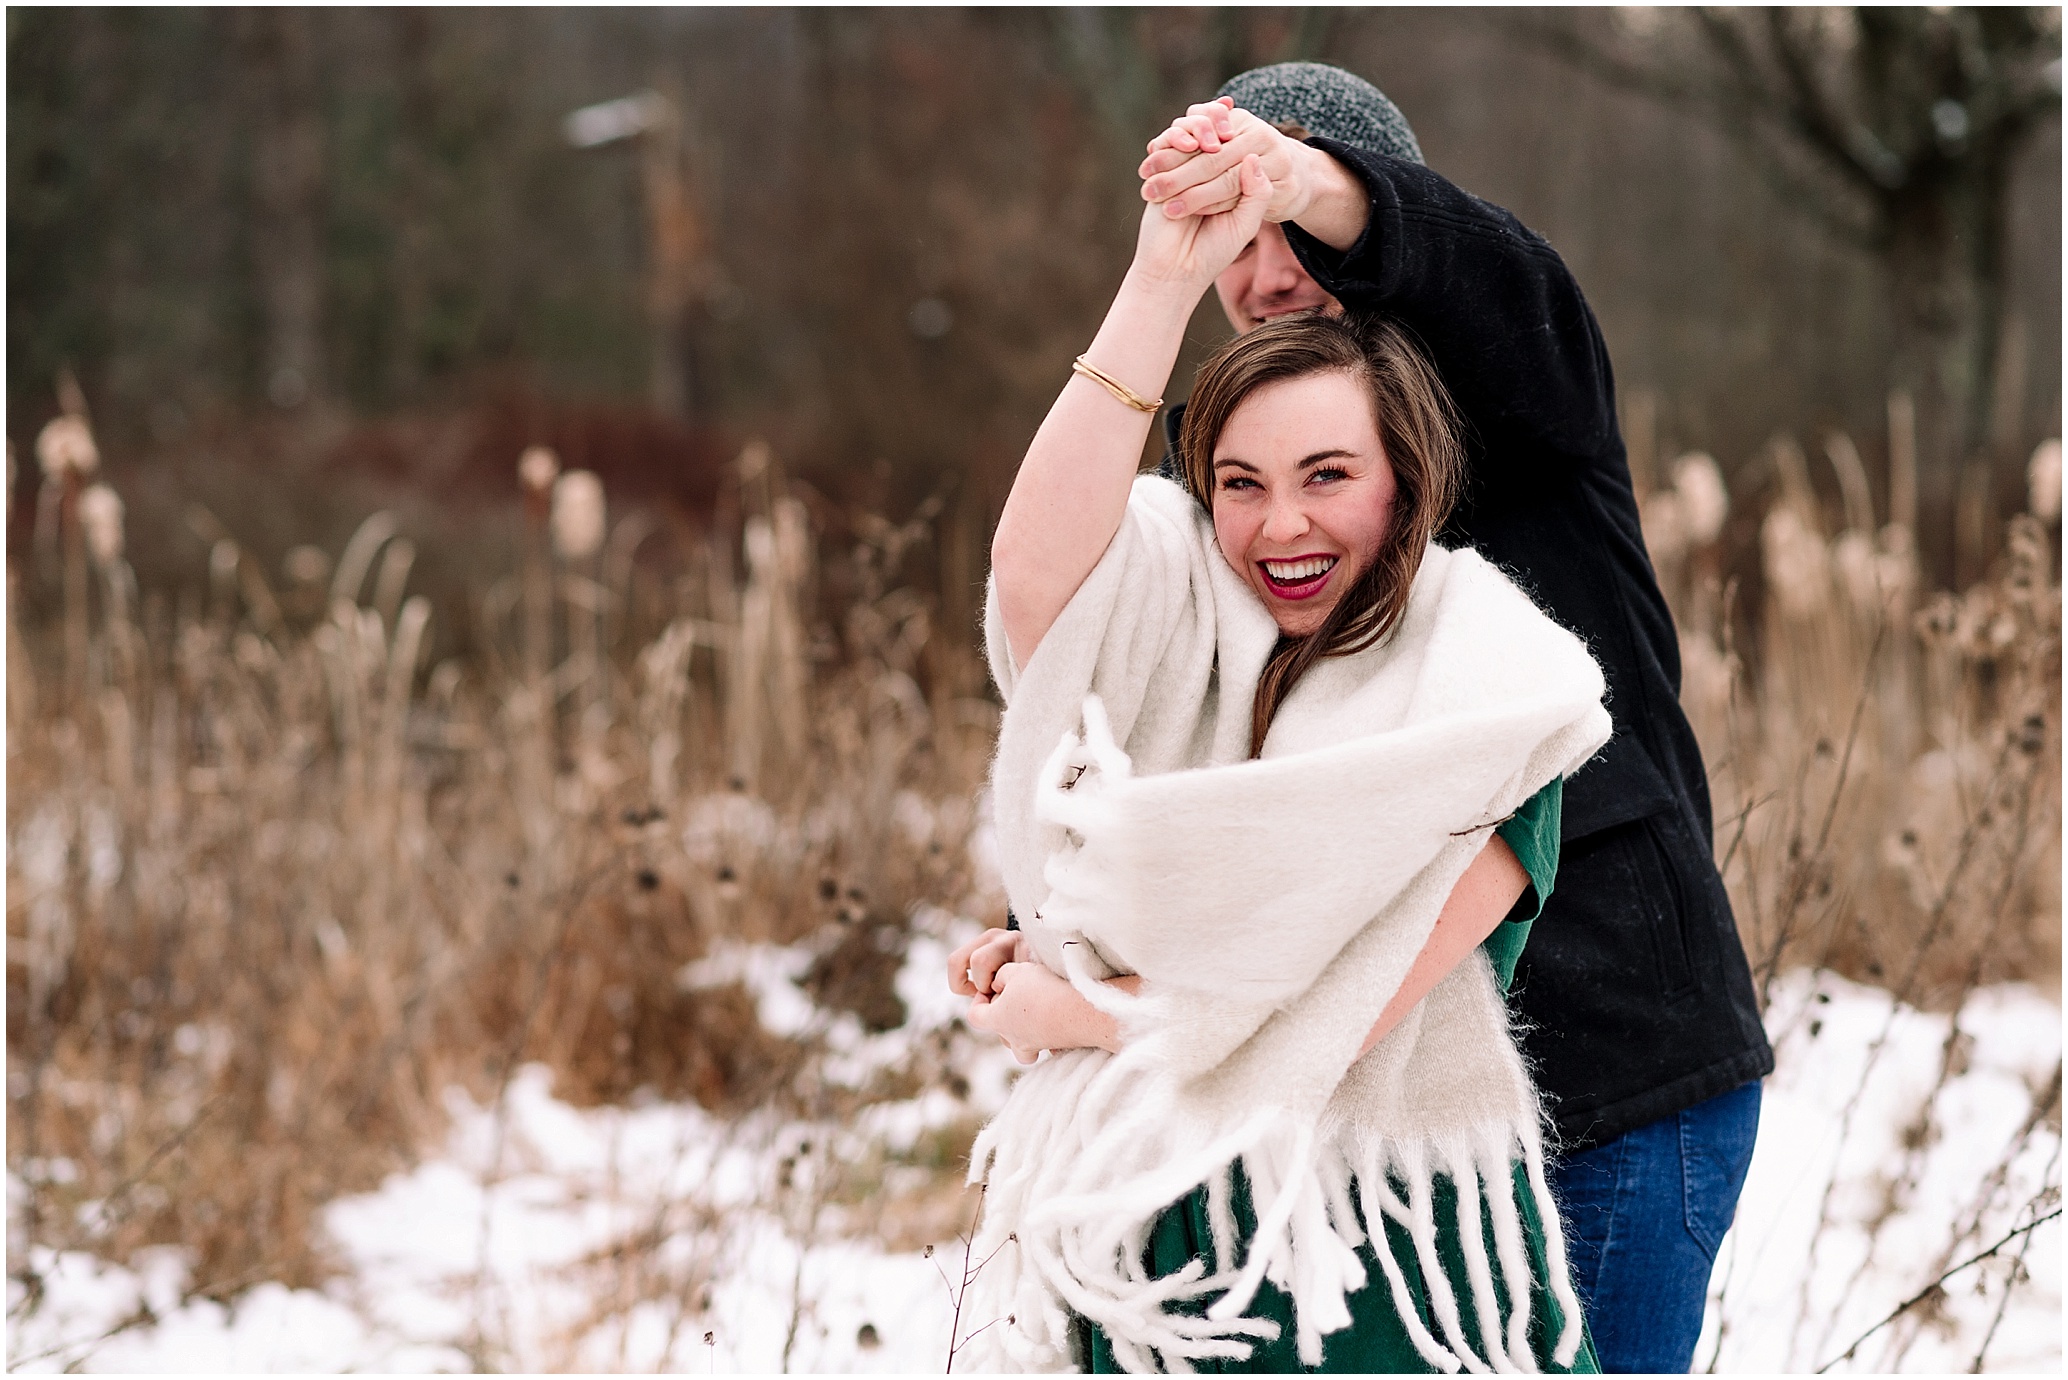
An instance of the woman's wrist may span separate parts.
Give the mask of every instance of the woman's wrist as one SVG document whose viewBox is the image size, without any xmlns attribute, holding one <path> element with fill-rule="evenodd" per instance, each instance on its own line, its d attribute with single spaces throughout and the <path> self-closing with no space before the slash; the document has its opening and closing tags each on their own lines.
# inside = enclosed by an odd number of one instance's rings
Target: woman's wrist
<svg viewBox="0 0 2068 1380">
<path fill-rule="evenodd" d="M 1152 313 L 1174 318 L 1181 323 L 1189 322 L 1190 316 L 1211 285 L 1211 280 L 1198 280 L 1181 272 L 1163 272 L 1137 258 L 1128 268 L 1116 297 L 1114 307 L 1119 308 L 1124 301 Z"/>
<path fill-rule="evenodd" d="M 1157 276 L 1136 266 L 1129 269 L 1098 333 L 1082 355 L 1083 360 L 1143 398 L 1160 398 L 1169 382 L 1170 369 L 1192 312 L 1203 295 L 1203 289 Z"/>
</svg>

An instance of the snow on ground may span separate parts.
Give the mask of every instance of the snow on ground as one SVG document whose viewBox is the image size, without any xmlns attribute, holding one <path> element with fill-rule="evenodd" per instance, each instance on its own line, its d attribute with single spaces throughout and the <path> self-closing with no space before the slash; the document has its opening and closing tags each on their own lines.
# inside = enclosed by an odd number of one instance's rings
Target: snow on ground
<svg viewBox="0 0 2068 1380">
<path fill-rule="evenodd" d="M 1982 989 L 1961 1010 L 1950 1079 L 1938 1087 L 1950 1018 L 1897 1007 L 1885 992 L 1802 970 L 1777 983 L 1766 1019 L 1779 1064 L 1764 1090 L 1759 1139 L 1735 1226 L 1720 1251 L 1706 1327 L 1695 1364 L 1733 1372 L 1809 1371 L 1841 1357 L 1855 1340 L 1946 1271 L 2059 1205 L 2059 1118 L 2023 1137 L 2036 1093 L 2058 1074 L 2062 1020 L 2059 1007 L 2022 985 Z M 1986 1369 L 2060 1371 L 2062 1226 L 2057 1218 L 2008 1247 L 2000 1258 L 1948 1279 L 1937 1323 L 1927 1326 L 1922 1308 L 1874 1334 L 1846 1367 L 1869 1371 L 1967 1371 L 1987 1338 Z M 2006 1271 L 2020 1257 L 2031 1278 L 2005 1296 Z M 2055 1191 L 2037 1213 L 2026 1212 L 2046 1184 Z M 1979 1219 L 1979 1228 L 1956 1243 L 1954 1227 Z M 1870 1249 L 1870 1223 L 1883 1224 Z"/>
<path fill-rule="evenodd" d="M 957 1246 L 935 1256 L 885 1250 L 811 1209 L 810 1180 L 827 1155 L 859 1155 L 870 1142 L 906 1144 L 966 1110 L 941 1093 L 873 1109 L 864 1126 L 837 1130 L 762 1122 L 722 1123 L 695 1108 L 665 1104 L 580 1111 L 554 1100 L 546 1070 L 528 1067 L 511 1084 L 502 1115 L 459 1098 L 444 1152 L 373 1192 L 334 1203 L 326 1221 L 347 1271 L 324 1290 L 253 1289 L 232 1307 L 179 1300 L 185 1264 L 169 1249 L 119 1267 L 78 1255 L 34 1257 L 49 1283 L 42 1307 L 9 1329 L 13 1368 L 124 1371 L 546 1370 L 938 1371 L 946 1361 Z M 1885 993 L 1805 972 L 1778 986 L 1769 1020 L 1781 1061 L 1766 1093 L 1761 1136 L 1737 1225 L 1724 1246 L 1698 1363 L 1733 1371 L 1815 1368 L 1944 1268 L 2000 1238 L 2042 1181 L 2058 1183 L 2058 1134 L 2043 1126 L 2009 1160 L 2035 1087 L 2052 1075 L 2060 1050 L 2060 1009 L 2023 987 L 1985 990 L 1962 1012 L 1955 1073 L 1936 1094 L 1932 1132 L 1906 1164 L 1905 1137 L 1936 1081 L 1949 1019 L 1895 1008 Z M 2006 1260 L 1954 1277 L 1934 1327 L 1891 1326 L 1859 1352 L 1860 1368 L 1966 1369 L 2003 1301 Z M 2031 1279 L 2014 1291 L 1989 1347 L 1988 1369 L 2060 1368 L 2061 1239 L 2058 1221 L 2033 1234 L 2023 1258 Z M 900 983 L 914 1019 L 890 1036 L 842 1035 L 842 1056 L 858 1073 L 898 1058 L 908 1041 L 959 1014 L 939 982 L 946 941 L 916 943 Z M 774 1022 L 799 1021 L 794 963 L 780 953 L 745 951 L 716 957 L 691 980 L 746 978 Z M 996 1105 L 1011 1067 L 1001 1049 L 972 1054 L 977 1106 Z M 1950 1226 L 1981 1209 L 1983 1230 L 1944 1261 Z M 1985 1179 L 2007 1161 L 1994 1202 L 1980 1201 Z M 1865 1222 L 1887 1217 L 1869 1261 Z M 629 1237 L 658 1243 L 649 1251 L 612 1251 Z M 1833 1172 L 1827 1228 L 1812 1242 Z"/>
</svg>

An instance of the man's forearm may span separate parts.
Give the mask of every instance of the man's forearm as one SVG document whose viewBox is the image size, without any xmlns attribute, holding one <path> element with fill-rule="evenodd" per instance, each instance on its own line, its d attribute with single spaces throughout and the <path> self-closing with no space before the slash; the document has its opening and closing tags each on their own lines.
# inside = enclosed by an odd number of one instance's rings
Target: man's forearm
<svg viewBox="0 0 2068 1380">
<path fill-rule="evenodd" d="M 1313 237 L 1341 253 L 1349 250 L 1363 234 L 1369 219 L 1369 196 L 1359 177 L 1323 150 L 1303 145 L 1310 190 L 1308 202 L 1288 218 Z"/>
<path fill-rule="evenodd" d="M 1510 213 L 1474 197 L 1427 169 L 1322 140 L 1309 145 L 1358 185 L 1367 219 L 1359 239 L 1340 244 L 1341 224 L 1330 224 L 1327 237 L 1296 217 L 1287 236 L 1303 266 L 1325 290 L 1353 309 L 1383 313 L 1411 329 L 1469 422 L 1476 463 L 1492 455 L 1505 462 L 1599 457 L 1617 450 L 1613 395 L 1605 347 L 1578 284 L 1554 251 Z M 1321 201 L 1340 218 L 1341 188 Z"/>
</svg>

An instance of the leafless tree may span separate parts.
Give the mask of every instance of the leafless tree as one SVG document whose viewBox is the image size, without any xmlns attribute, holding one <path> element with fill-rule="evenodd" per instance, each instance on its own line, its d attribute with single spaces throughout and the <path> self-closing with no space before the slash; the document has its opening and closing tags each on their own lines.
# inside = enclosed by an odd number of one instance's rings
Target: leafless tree
<svg viewBox="0 0 2068 1380">
<path fill-rule="evenodd" d="M 1743 146 L 1796 204 L 1838 235 L 1872 253 L 1884 267 L 1897 324 L 1891 385 L 1910 389 L 1924 401 L 1926 434 L 1937 456 L 1957 464 L 1985 445 L 2006 309 L 2009 202 L 2015 159 L 2044 121 L 2059 118 L 2061 11 L 2051 7 L 1862 7 L 1651 10 L 1520 16 L 1512 22 L 1583 70 L 1614 85 L 1705 113 Z"/>
</svg>

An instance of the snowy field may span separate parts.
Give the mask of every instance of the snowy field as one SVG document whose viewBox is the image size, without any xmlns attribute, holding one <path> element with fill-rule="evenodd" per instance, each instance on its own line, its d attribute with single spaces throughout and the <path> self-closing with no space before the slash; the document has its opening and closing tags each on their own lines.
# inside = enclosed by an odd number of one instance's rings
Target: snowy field
<svg viewBox="0 0 2068 1380">
<path fill-rule="evenodd" d="M 181 1298 L 186 1266 L 172 1249 L 121 1267 L 87 1257 L 30 1252 L 48 1290 L 34 1314 L 14 1320 L 19 1294 L 10 1292 L 9 1366 L 21 1370 L 196 1371 L 678 1370 L 693 1373 L 939 1371 L 947 1360 L 958 1248 L 891 1252 L 852 1232 L 808 1190 L 825 1159 L 875 1156 L 968 1116 L 969 1106 L 940 1093 L 874 1108 L 862 1124 L 843 1128 L 721 1122 L 692 1107 L 664 1105 L 581 1111 L 556 1101 L 543 1068 L 516 1077 L 499 1112 L 455 1098 L 453 1129 L 444 1151 L 372 1193 L 335 1202 L 326 1223 L 345 1272 L 321 1291 L 262 1285 L 228 1307 Z M 1949 1043 L 1949 1018 L 1896 1009 L 1884 993 L 1803 972 L 1777 989 L 1769 1020 L 1781 1063 L 1766 1092 L 1760 1140 L 1737 1225 L 1723 1246 L 1698 1363 L 1726 1371 L 1815 1370 L 1947 1269 L 2001 1239 L 2060 1171 L 2058 1119 L 2026 1127 L 2033 1091 L 2058 1075 L 2060 1009 L 2023 987 L 1988 989 L 1970 1000 Z M 1840 1370 L 1966 1370 L 1987 1342 L 1986 1370 L 2060 1370 L 2062 1237 L 2057 1219 L 1947 1281 L 1943 1292 L 1874 1334 Z M 940 984 L 944 940 L 916 944 L 898 985 L 913 1014 L 906 1028 L 873 1038 L 835 1030 L 855 1071 L 886 1064 L 954 1021 L 960 1006 Z M 715 959 L 711 980 L 743 974 L 759 993 L 765 1023 L 793 1029 L 813 1016 L 783 950 L 738 950 Z M 968 1048 L 973 1105 L 996 1105 L 1012 1069 L 1002 1051 Z"/>
</svg>

